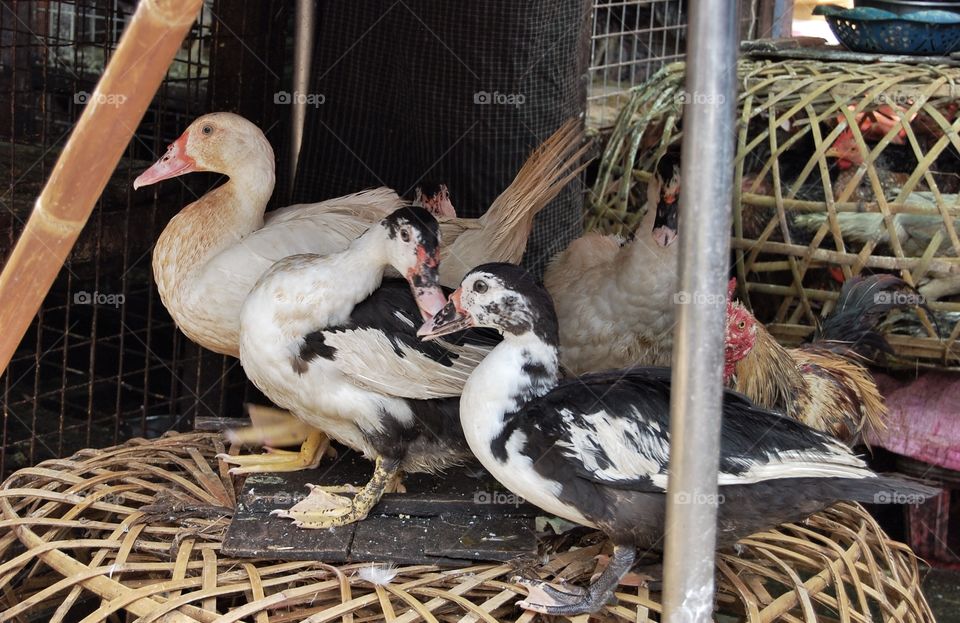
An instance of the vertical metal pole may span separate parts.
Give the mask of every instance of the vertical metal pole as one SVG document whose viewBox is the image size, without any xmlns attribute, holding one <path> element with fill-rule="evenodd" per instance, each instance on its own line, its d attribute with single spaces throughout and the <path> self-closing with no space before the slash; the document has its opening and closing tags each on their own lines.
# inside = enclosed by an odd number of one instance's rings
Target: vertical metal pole
<svg viewBox="0 0 960 623">
<path fill-rule="evenodd" d="M 737 0 L 699 0 L 689 3 L 690 19 L 687 40 L 686 92 L 682 144 L 679 280 L 678 308 L 673 355 L 671 414 L 671 445 L 666 522 L 663 603 L 666 623 L 705 623 L 713 619 L 718 465 L 726 282 L 728 272 L 735 143 L 736 61 L 738 46 Z"/>
<path fill-rule="evenodd" d="M 291 99 L 291 132 L 289 161 L 288 196 L 291 201 L 304 128 L 307 103 L 306 95 L 310 87 L 310 75 L 315 29 L 315 0 L 297 0 L 295 16 L 296 25 L 295 30 L 293 84 L 293 95 Z"/>
<path fill-rule="evenodd" d="M 792 36 L 792 29 L 794 5 L 794 0 L 774 0 L 772 23 L 770 37 L 774 39 L 784 38 L 788 38 Z"/>
</svg>

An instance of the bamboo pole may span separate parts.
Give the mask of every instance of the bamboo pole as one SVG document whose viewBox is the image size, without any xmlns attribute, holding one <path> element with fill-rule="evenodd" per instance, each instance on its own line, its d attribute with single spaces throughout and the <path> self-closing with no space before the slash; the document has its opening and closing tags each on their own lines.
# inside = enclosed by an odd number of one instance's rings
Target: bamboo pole
<svg viewBox="0 0 960 623">
<path fill-rule="evenodd" d="M 800 295 L 794 285 L 780 285 L 765 283 L 748 282 L 744 285 L 749 293 L 771 294 L 784 297 Z M 839 292 L 804 288 L 805 295 L 812 300 L 823 301 L 836 301 L 839 296 Z M 949 301 L 938 301 L 932 300 L 925 303 L 927 307 L 935 311 L 952 312 L 960 312 L 960 303 Z M 807 331 L 812 331 L 814 327 L 806 325 Z M 773 323 L 766 325 L 768 329 Z M 786 323 L 775 323 L 783 325 Z"/>
<path fill-rule="evenodd" d="M 731 238 L 731 246 L 735 249 L 753 250 L 757 249 L 761 252 L 810 258 L 812 260 L 825 262 L 833 264 L 854 266 L 861 261 L 863 266 L 888 270 L 916 269 L 924 263 L 923 258 L 901 258 L 889 256 L 871 256 L 864 261 L 859 255 L 851 253 L 844 253 L 823 249 L 812 249 L 808 246 L 770 241 L 760 242 L 749 239 Z M 956 258 L 943 258 L 930 261 L 926 263 L 928 270 L 941 274 L 960 274 L 960 261 Z"/>
<path fill-rule="evenodd" d="M 941 217 L 945 214 L 960 218 L 960 203 L 956 200 L 958 195 L 941 195 L 941 202 L 927 201 L 914 197 L 912 201 L 910 196 L 903 202 L 890 202 L 886 204 L 891 214 L 904 214 L 925 215 Z M 775 208 L 778 204 L 791 211 L 810 213 L 825 213 L 825 201 L 804 200 L 745 192 L 740 192 L 740 204 L 763 208 Z M 838 201 L 833 203 L 837 212 L 868 213 L 882 213 L 878 202 L 846 201 Z M 646 184 L 653 178 L 653 174 L 645 171 L 632 171 L 632 179 Z"/>
<path fill-rule="evenodd" d="M 201 6 L 202 0 L 142 0 L 60 156 L 0 277 L 0 375 L 5 370 L 14 352 L 45 297 L 144 114 Z"/>
</svg>

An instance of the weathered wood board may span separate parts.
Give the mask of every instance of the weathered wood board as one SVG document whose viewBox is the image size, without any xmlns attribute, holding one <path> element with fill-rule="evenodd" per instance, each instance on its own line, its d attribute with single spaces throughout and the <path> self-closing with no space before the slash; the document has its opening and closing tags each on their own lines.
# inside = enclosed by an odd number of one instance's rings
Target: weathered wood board
<svg viewBox="0 0 960 623">
<path fill-rule="evenodd" d="M 349 483 L 359 486 L 366 482 L 373 470 L 370 462 L 352 453 L 332 463 L 324 462 L 318 469 L 282 474 L 250 475 L 242 485 L 237 510 L 223 544 L 223 553 L 231 556 L 294 560 L 317 560 L 333 563 L 368 561 L 407 564 L 461 565 L 473 561 L 504 561 L 536 554 L 537 546 L 534 525 L 538 510 L 512 495 L 477 465 L 450 470 L 442 475 L 412 474 L 404 479 L 406 493 L 386 494 L 367 519 L 354 525 L 322 530 L 296 528 L 290 519 L 269 516 L 271 510 L 290 507 L 308 494 L 306 483 L 332 485 Z"/>
</svg>

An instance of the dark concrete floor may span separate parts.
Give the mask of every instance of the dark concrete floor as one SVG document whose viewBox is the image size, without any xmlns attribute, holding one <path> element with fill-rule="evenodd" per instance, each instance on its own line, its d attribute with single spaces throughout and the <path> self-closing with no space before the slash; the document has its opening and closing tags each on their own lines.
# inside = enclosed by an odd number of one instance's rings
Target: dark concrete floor
<svg viewBox="0 0 960 623">
<path fill-rule="evenodd" d="M 935 569 L 924 569 L 920 571 L 924 575 L 923 584 L 924 592 L 938 623 L 960 623 L 960 571 L 951 571 Z"/>
</svg>

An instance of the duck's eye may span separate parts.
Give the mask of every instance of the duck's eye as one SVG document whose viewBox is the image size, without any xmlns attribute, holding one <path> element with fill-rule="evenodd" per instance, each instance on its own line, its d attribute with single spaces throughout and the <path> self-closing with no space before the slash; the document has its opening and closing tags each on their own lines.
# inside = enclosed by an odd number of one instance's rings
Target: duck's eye
<svg viewBox="0 0 960 623">
<path fill-rule="evenodd" d="M 410 234 L 409 230 L 405 229 L 402 229 L 400 233 L 401 240 L 404 242 L 409 242 L 410 240 Z"/>
<path fill-rule="evenodd" d="M 744 320 L 740 320 L 742 321 L 739 321 L 738 326 L 739 329 L 742 330 L 744 329 L 746 324 Z"/>
<path fill-rule="evenodd" d="M 208 135 L 212 134 L 213 130 L 213 127 L 209 125 L 206 125 L 202 127 L 202 132 L 204 135 Z"/>
<path fill-rule="evenodd" d="M 488 290 L 488 286 L 486 282 L 482 280 L 479 280 L 474 283 L 473 290 L 478 293 L 484 293 Z"/>
</svg>

